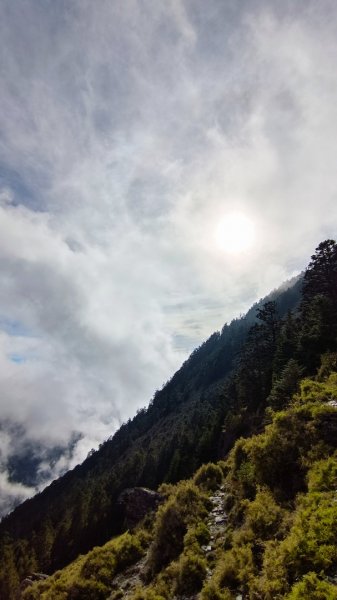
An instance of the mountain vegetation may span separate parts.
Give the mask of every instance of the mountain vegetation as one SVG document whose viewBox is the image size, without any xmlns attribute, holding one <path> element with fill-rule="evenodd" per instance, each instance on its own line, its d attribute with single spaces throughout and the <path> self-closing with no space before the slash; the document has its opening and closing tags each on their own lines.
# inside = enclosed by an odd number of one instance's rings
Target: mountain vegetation
<svg viewBox="0 0 337 600">
<path fill-rule="evenodd" d="M 0 523 L 0 599 L 15 600 L 22 579 L 33 571 L 43 571 L 51 577 L 28 588 L 22 595 L 25 599 L 105 599 L 160 600 L 198 597 L 202 600 L 228 600 L 240 596 L 251 599 L 337 599 L 337 502 L 337 243 L 327 239 L 318 246 L 303 277 L 254 306 L 245 317 L 226 325 L 196 350 L 167 384 L 156 393 L 148 408 L 142 410 L 83 463 L 13 511 Z M 117 499 L 121 491 L 130 486 L 158 487 L 164 499 L 153 519 L 147 518 L 131 531 L 123 531 L 123 521 Z M 127 592 L 115 583 L 135 572 Z M 216 521 L 212 503 L 221 501 L 221 509 Z"/>
</svg>

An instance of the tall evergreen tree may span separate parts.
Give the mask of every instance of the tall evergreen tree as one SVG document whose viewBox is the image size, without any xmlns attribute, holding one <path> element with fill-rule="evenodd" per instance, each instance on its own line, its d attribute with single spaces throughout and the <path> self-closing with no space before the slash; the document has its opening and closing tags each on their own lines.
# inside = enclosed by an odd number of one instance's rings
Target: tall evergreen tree
<svg viewBox="0 0 337 600">
<path fill-rule="evenodd" d="M 296 356 L 298 343 L 299 329 L 298 319 L 293 315 L 291 311 L 288 311 L 287 315 L 281 325 L 277 341 L 273 366 L 273 380 L 278 379 L 284 367 L 286 366 L 290 359 L 292 359 Z"/>
<path fill-rule="evenodd" d="M 303 311 L 315 296 L 321 295 L 327 298 L 335 305 L 337 304 L 337 245 L 335 241 L 331 239 L 327 239 L 319 244 L 305 272 L 302 296 L 302 309 Z"/>
<path fill-rule="evenodd" d="M 333 240 L 329 239 L 320 243 L 312 257 L 304 276 L 302 300 L 300 309 L 302 324 L 299 342 L 299 357 L 309 372 L 314 372 L 320 361 L 320 355 L 327 351 L 334 351 L 337 346 L 337 243 Z"/>
<path fill-rule="evenodd" d="M 236 377 L 238 384 L 238 395 L 240 406 L 249 406 L 251 410 L 263 411 L 265 405 L 265 401 L 270 391 L 272 383 L 273 367 L 273 363 L 277 342 L 280 323 L 277 317 L 277 309 L 275 301 L 267 301 L 257 312 L 257 318 L 260 322 L 254 324 L 249 331 L 246 343 L 241 356 L 240 366 Z"/>
</svg>

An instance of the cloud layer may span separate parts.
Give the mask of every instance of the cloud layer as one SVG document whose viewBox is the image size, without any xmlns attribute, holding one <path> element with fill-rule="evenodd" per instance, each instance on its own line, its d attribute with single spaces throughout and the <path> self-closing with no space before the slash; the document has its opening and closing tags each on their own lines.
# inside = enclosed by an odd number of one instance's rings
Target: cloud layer
<svg viewBox="0 0 337 600">
<path fill-rule="evenodd" d="M 126 0 L 122 2 L 78 0 L 66 1 L 2 0 L 0 10 L 0 381 L 0 454 L 2 507 L 6 511 L 14 498 L 32 494 L 32 486 L 13 482 L 11 457 L 39 451 L 41 460 L 36 469 L 42 482 L 77 463 L 149 399 L 191 350 L 216 328 L 248 308 L 249 304 L 304 267 L 320 239 L 336 236 L 337 190 L 335 159 L 337 147 L 336 6 L 335 1 L 251 2 L 176 0 L 166 2 Z M 239 210 L 253 220 L 258 241 L 252 250 L 236 257 L 220 251 L 215 242 L 215 231 L 221 215 Z M 49 452 L 57 448 L 57 460 Z"/>
</svg>

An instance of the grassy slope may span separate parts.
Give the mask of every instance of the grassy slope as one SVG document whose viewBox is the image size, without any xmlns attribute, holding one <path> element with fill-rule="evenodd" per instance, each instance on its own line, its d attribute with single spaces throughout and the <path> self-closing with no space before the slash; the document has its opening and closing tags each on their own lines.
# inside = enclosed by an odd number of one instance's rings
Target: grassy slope
<svg viewBox="0 0 337 600">
<path fill-rule="evenodd" d="M 174 486 L 162 486 L 167 500 L 158 510 L 153 524 L 149 521 L 132 534 L 126 534 L 80 558 L 45 582 L 36 585 L 25 593 L 25 600 L 79 598 L 95 600 L 126 597 L 135 600 L 168 600 L 174 597 L 200 595 L 201 600 L 232 600 L 239 592 L 251 600 L 326 600 L 337 599 L 337 436 L 337 410 L 328 404 L 337 394 L 337 373 L 332 373 L 323 381 L 306 379 L 301 382 L 300 391 L 282 411 L 270 414 L 271 422 L 261 434 L 237 441 L 226 462 L 201 467 L 192 480 L 181 482 Z M 205 545 L 209 544 L 208 517 L 211 505 L 207 495 L 219 487 L 222 482 L 226 491 L 224 510 L 228 515 L 227 525 L 215 541 L 211 552 L 205 553 Z M 146 551 L 147 555 L 142 586 L 127 596 L 113 589 L 114 575 L 133 562 L 137 563 Z"/>
</svg>

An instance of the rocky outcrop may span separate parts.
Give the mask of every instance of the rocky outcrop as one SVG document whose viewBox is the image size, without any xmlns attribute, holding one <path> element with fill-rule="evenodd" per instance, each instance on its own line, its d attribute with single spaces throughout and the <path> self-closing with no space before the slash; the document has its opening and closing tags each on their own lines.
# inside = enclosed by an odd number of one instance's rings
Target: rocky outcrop
<svg viewBox="0 0 337 600">
<path fill-rule="evenodd" d="M 212 505 L 212 509 L 209 514 L 207 525 L 210 533 L 210 540 L 208 544 L 201 547 L 207 557 L 214 549 L 218 538 L 222 538 L 227 525 L 227 515 L 224 510 L 224 502 L 226 495 L 222 486 L 220 489 L 215 492 L 210 498 Z M 208 575 L 210 575 L 209 571 Z"/>
<path fill-rule="evenodd" d="M 132 528 L 146 516 L 151 511 L 155 510 L 164 499 L 162 495 L 150 489 L 139 487 L 127 488 L 121 493 L 118 499 L 118 503 L 124 519 L 125 526 L 128 528 Z"/>
</svg>

